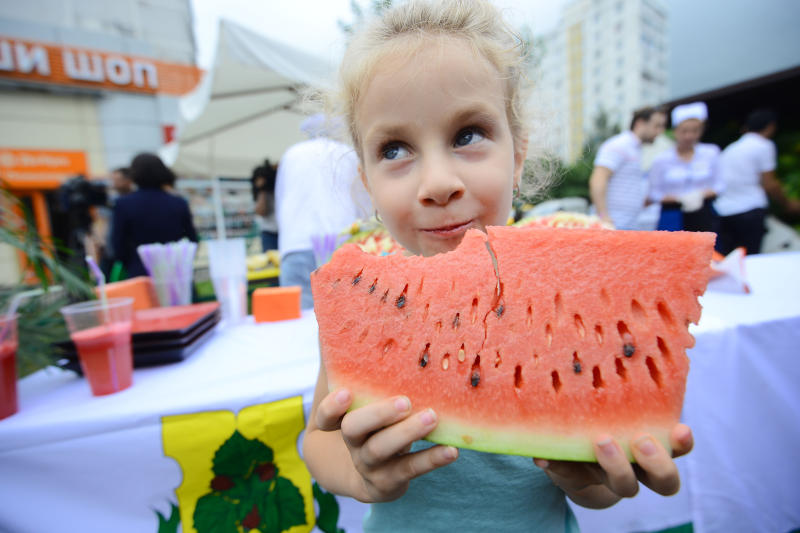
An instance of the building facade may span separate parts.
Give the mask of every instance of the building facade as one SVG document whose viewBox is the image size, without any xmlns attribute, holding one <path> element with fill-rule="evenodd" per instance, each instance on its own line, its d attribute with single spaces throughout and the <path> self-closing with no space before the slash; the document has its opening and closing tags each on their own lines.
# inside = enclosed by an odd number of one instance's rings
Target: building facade
<svg viewBox="0 0 800 533">
<path fill-rule="evenodd" d="M 29 0 L 0 3 L 0 177 L 15 195 L 27 202 L 35 216 L 39 233 L 59 237 L 54 218 L 58 209 L 57 188 L 67 179 L 78 174 L 93 178 L 105 178 L 113 168 L 127 165 L 135 154 L 144 151 L 155 151 L 171 139 L 179 115 L 178 98 L 195 87 L 202 74 L 195 64 L 195 45 L 190 2 L 186 0 Z M 12 251 L 0 249 L 0 283 L 15 283 L 20 279 Z"/>
<path fill-rule="evenodd" d="M 579 157 L 599 115 L 605 113 L 610 124 L 627 129 L 632 111 L 641 106 L 657 104 L 668 100 L 668 44 L 667 11 L 660 0 L 574 0 L 565 7 L 557 29 L 544 37 L 544 53 L 542 57 L 536 96 L 544 108 L 550 132 L 550 149 L 566 161 L 573 161 Z"/>
</svg>

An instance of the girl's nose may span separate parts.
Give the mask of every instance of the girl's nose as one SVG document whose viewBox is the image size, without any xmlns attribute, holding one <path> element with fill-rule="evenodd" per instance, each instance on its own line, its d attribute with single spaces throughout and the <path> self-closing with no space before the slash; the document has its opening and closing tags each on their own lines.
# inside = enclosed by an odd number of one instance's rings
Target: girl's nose
<svg viewBox="0 0 800 533">
<path fill-rule="evenodd" d="M 418 201 L 425 205 L 444 205 L 463 196 L 465 190 L 464 183 L 459 177 L 448 158 L 443 156 L 428 158 L 420 167 L 420 177 L 418 193 Z"/>
</svg>

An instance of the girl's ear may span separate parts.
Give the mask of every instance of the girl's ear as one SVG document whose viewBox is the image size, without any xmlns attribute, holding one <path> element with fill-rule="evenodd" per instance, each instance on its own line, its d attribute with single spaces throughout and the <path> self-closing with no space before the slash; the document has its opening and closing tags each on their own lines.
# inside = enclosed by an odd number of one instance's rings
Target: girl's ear
<svg viewBox="0 0 800 533">
<path fill-rule="evenodd" d="M 371 195 L 371 193 L 367 178 L 365 173 L 361 164 L 359 164 L 358 167 L 358 173 L 359 177 L 367 192 Z"/>
<path fill-rule="evenodd" d="M 514 169 L 513 182 L 515 187 L 519 187 L 521 180 L 528 149 L 528 139 L 526 135 L 519 143 L 515 143 L 514 156 Z"/>
</svg>

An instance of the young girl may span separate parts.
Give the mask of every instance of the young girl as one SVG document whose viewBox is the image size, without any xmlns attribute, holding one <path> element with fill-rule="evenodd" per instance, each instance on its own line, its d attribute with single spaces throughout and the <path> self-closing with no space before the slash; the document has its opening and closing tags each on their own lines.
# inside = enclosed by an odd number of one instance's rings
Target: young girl
<svg viewBox="0 0 800 533">
<path fill-rule="evenodd" d="M 410 1 L 386 12 L 381 20 L 353 39 L 342 63 L 341 79 L 345 113 L 360 162 L 360 176 L 389 232 L 410 252 L 427 256 L 454 249 L 468 229 L 505 224 L 513 196 L 519 188 L 527 147 L 527 129 L 523 118 L 522 59 L 519 44 L 498 13 L 486 0 Z M 353 397 L 347 389 L 328 391 L 326 372 L 321 366 L 303 447 L 305 459 L 314 478 L 327 490 L 373 504 L 364 524 L 366 531 L 570 531 L 578 529 L 564 496 L 583 506 L 601 508 L 637 493 L 639 480 L 660 494 L 676 493 L 680 481 L 672 458 L 655 439 L 642 433 L 631 446 L 638 465 L 634 470 L 617 443 L 607 435 L 597 435 L 594 449 L 600 464 L 573 463 L 489 454 L 420 442 L 437 424 L 436 413 L 424 405 L 412 405 L 405 396 L 397 396 L 348 412 Z M 670 435 L 676 456 L 690 451 L 693 442 L 689 428 L 679 424 Z"/>
</svg>

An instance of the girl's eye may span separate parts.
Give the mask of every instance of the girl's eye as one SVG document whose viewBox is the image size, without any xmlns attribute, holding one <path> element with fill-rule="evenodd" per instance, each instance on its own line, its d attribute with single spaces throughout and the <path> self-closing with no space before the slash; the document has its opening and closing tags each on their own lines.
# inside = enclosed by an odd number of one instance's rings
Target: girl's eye
<svg viewBox="0 0 800 533">
<path fill-rule="evenodd" d="M 454 143 L 456 147 L 460 147 L 469 145 L 478 142 L 484 138 L 481 132 L 476 128 L 467 128 L 460 131 L 457 135 Z"/>
<path fill-rule="evenodd" d="M 399 159 L 408 155 L 408 151 L 401 145 L 397 144 L 389 144 L 384 147 L 381 151 L 381 155 L 384 159 L 391 160 Z"/>
</svg>

